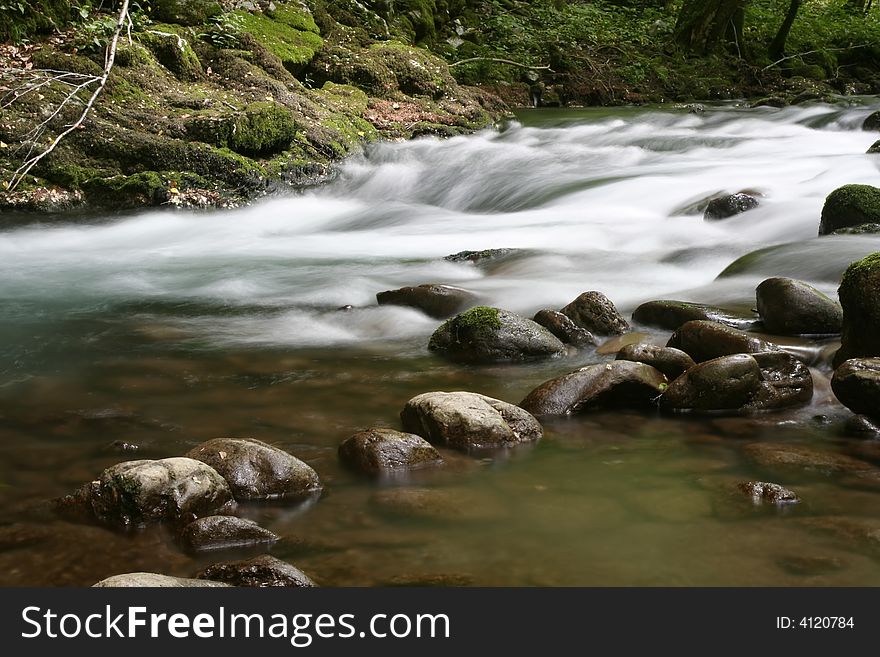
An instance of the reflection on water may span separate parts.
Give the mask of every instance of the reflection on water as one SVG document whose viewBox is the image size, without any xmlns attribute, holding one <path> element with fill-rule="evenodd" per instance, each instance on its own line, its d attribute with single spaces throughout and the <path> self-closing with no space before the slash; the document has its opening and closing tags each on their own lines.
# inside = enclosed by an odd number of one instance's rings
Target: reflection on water
<svg viewBox="0 0 880 657">
<path fill-rule="evenodd" d="M 811 472 L 761 469 L 742 448 L 755 441 L 790 442 L 853 456 L 880 467 L 880 447 L 840 436 L 847 414 L 830 396 L 827 371 L 814 370 L 818 391 L 810 407 L 749 418 L 675 418 L 617 413 L 547 423 L 544 442 L 484 460 L 449 453 L 447 468 L 406 481 L 369 483 L 338 467 L 337 443 L 361 427 L 398 425 L 397 414 L 410 397 L 429 390 L 472 390 L 517 403 L 538 382 L 604 357 L 586 352 L 567 361 L 508 367 L 461 367 L 429 357 L 424 345 L 438 323 L 413 310 L 374 306 L 376 291 L 423 282 L 456 283 L 474 291 L 487 302 L 522 312 L 561 305 L 588 289 L 604 290 L 625 312 L 650 297 L 750 304 L 756 282 L 771 274 L 797 275 L 832 293 L 841 270 L 852 260 L 879 249 L 876 237 L 815 238 L 822 201 L 831 189 L 848 182 L 876 182 L 875 156 L 862 155 L 875 136 L 855 129 L 870 109 L 819 105 L 782 110 L 709 109 L 705 114 L 638 110 L 527 113 L 503 132 L 382 146 L 348 164 L 338 182 L 319 191 L 222 214 L 149 213 L 84 225 L 31 225 L 0 234 L 0 583 L 19 585 L 87 584 L 121 571 L 143 570 L 189 575 L 219 556 L 192 557 L 181 552 L 165 528 L 127 535 L 56 520 L 45 504 L 121 460 L 181 455 L 202 440 L 223 435 L 255 437 L 291 451 L 315 466 L 327 485 L 323 498 L 310 508 L 252 505 L 242 511 L 284 538 L 272 552 L 295 563 L 321 583 L 335 585 L 431 583 L 521 585 L 879 585 L 880 489 L 869 480 Z M 740 217 L 711 224 L 677 211 L 702 195 L 746 188 L 762 191 L 763 206 Z M 796 489 L 804 503 L 784 511 L 753 507 L 730 489 L 747 479 L 772 480 Z M 490 268 L 442 260 L 456 250 L 517 247 L 525 251 Z M 736 258 L 754 249 L 777 246 L 744 269 L 715 280 Z M 139 446 L 136 452 L 120 451 L 119 441 Z M 417 509 L 405 500 L 420 494 Z"/>
</svg>

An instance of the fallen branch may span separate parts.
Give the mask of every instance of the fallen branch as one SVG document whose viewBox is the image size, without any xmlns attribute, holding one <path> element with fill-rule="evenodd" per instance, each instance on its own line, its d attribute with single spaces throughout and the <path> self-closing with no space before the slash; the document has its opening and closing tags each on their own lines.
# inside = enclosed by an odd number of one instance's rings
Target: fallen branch
<svg viewBox="0 0 880 657">
<path fill-rule="evenodd" d="M 761 69 L 762 71 L 766 71 L 788 60 L 820 52 L 836 52 L 853 50 L 854 49 L 870 47 L 877 44 L 868 43 L 870 44 L 864 44 L 843 48 L 818 49 L 795 54 L 784 57 L 768 65 Z"/>
<path fill-rule="evenodd" d="M 450 68 L 455 67 L 460 65 L 477 61 L 487 61 L 506 64 L 530 70 L 545 70 L 552 73 L 554 72 L 550 66 L 532 66 L 506 59 L 489 57 L 471 57 L 473 58 L 464 59 L 448 65 Z"/>
<path fill-rule="evenodd" d="M 59 134 L 46 149 L 37 155 L 28 158 L 14 173 L 8 185 L 8 191 L 14 191 L 35 165 L 51 153 L 66 136 L 82 126 L 98 97 L 105 87 L 115 61 L 117 48 L 120 35 L 126 24 L 128 17 L 129 0 L 123 1 L 114 34 L 105 54 L 105 62 L 103 74 L 98 80 L 98 85 L 94 92 L 87 102 L 79 118 Z M 83 87 L 78 87 L 65 101 L 62 106 L 75 95 L 78 90 Z"/>
</svg>

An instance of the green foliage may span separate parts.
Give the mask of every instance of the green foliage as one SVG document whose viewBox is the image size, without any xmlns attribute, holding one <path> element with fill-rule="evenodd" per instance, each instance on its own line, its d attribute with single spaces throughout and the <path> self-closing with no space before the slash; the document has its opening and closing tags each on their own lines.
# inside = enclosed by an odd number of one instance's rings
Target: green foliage
<svg viewBox="0 0 880 657">
<path fill-rule="evenodd" d="M 17 43 L 28 39 L 40 33 L 44 33 L 64 26 L 79 15 L 79 6 L 63 0 L 0 0 L 0 42 L 8 41 Z"/>
</svg>

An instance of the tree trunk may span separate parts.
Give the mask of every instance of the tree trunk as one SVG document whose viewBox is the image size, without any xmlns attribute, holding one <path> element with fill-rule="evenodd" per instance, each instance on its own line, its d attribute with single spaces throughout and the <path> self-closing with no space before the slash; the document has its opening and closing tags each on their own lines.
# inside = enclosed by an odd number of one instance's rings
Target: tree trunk
<svg viewBox="0 0 880 657">
<path fill-rule="evenodd" d="M 785 43 L 802 4 L 804 0 L 791 0 L 786 16 L 776 35 L 769 46 L 768 53 L 771 60 L 776 61 L 784 57 Z"/>
<path fill-rule="evenodd" d="M 674 35 L 677 42 L 688 50 L 700 54 L 706 54 L 714 50 L 724 42 L 725 35 L 734 23 L 738 13 L 742 11 L 749 0 L 685 0 L 678 17 Z"/>
</svg>

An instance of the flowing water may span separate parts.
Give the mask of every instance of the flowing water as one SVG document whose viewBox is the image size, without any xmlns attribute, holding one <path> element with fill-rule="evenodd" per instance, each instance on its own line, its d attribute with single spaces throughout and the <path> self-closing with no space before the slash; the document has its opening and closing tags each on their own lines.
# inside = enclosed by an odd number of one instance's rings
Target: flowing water
<svg viewBox="0 0 880 657">
<path fill-rule="evenodd" d="M 0 585 L 86 585 L 113 574 L 137 569 L 185 576 L 228 554 L 193 557 L 181 551 L 165 528 L 125 534 L 55 519 L 47 503 L 121 460 L 181 455 L 202 440 L 223 435 L 259 438 L 288 450 L 314 465 L 326 483 L 322 499 L 308 505 L 252 505 L 242 511 L 284 538 L 271 550 L 329 586 L 426 583 L 504 585 L 879 585 L 880 490 L 843 476 L 760 469 L 747 460 L 741 447 L 755 441 L 791 442 L 880 464 L 880 445 L 842 437 L 847 413 L 829 394 L 827 366 L 814 369 L 817 396 L 807 408 L 747 418 L 676 418 L 612 412 L 546 423 L 546 439 L 533 447 L 479 459 L 450 453 L 446 469 L 386 483 L 367 482 L 337 465 L 337 443 L 361 427 L 395 426 L 407 399 L 430 390 L 469 390 L 516 402 L 544 379 L 611 357 L 586 351 L 567 360 L 520 366 L 466 367 L 430 356 L 425 345 L 437 322 L 411 309 L 375 306 L 376 292 L 430 281 L 461 285 L 491 304 L 529 315 L 544 307 L 559 307 L 586 290 L 602 290 L 626 315 L 642 300 L 673 298 L 752 307 L 755 285 L 768 275 L 795 275 L 832 294 L 847 263 L 879 249 L 880 239 L 869 236 L 816 237 L 823 199 L 843 183 L 878 183 L 880 158 L 864 154 L 877 136 L 858 129 L 875 100 L 855 104 L 801 106 L 782 110 L 713 107 L 698 115 L 680 109 L 544 110 L 525 112 L 503 129 L 466 137 L 380 145 L 347 163 L 336 181 L 317 190 L 224 213 L 145 212 L 136 215 L 21 224 L 0 216 Z M 775 481 L 796 488 L 805 502 L 784 511 L 754 507 L 730 492 L 731 485 L 751 478 Z M 760 208 L 721 222 L 706 222 L 688 207 L 707 195 L 746 189 L 763 194 Z M 520 249 L 511 256 L 482 264 L 445 262 L 447 253 L 492 248 Z M 717 278 L 739 255 L 773 246 L 736 275 Z M 431 491 L 415 506 L 404 497 L 413 488 Z M 140 447 L 136 452 L 119 451 L 119 440 Z M 817 354 L 823 345 L 806 343 L 800 349 Z M 660 344 L 669 335 L 647 331 Z"/>
</svg>

